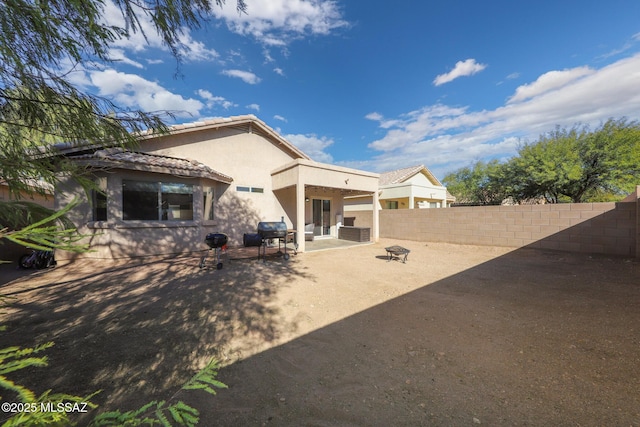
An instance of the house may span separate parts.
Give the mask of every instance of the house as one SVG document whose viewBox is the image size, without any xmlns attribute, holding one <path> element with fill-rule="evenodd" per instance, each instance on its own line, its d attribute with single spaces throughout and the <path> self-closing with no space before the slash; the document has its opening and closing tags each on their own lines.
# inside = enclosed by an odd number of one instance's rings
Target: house
<svg viewBox="0 0 640 427">
<path fill-rule="evenodd" d="M 423 165 L 417 165 L 380 174 L 379 185 L 379 209 L 386 209 L 442 208 L 449 207 L 455 201 L 455 197 L 451 195 L 429 169 Z M 353 211 L 370 210 L 372 200 L 370 196 L 359 196 L 349 198 L 345 208 L 346 212 Z"/>
<path fill-rule="evenodd" d="M 11 193 L 9 185 L 4 179 L 0 179 L 0 203 L 19 201 L 36 204 L 44 207 L 48 209 L 53 209 L 54 205 L 54 200 L 53 187 L 42 181 L 30 181 L 28 184 L 32 191 L 21 191 L 17 197 Z M 12 242 L 7 239 L 2 239 L 0 242 L 0 260 L 5 261 L 17 261 L 21 255 L 27 253 L 29 249 Z M 1 220 L 2 226 L 9 226 Z"/>
<path fill-rule="evenodd" d="M 61 207 L 77 196 L 84 202 L 69 215 L 81 233 L 86 234 L 92 250 L 87 256 L 110 258 L 175 253 L 205 249 L 204 238 L 208 233 L 219 232 L 228 235 L 230 246 L 242 246 L 244 233 L 255 233 L 259 221 L 283 221 L 300 236 L 304 236 L 305 225 L 313 224 L 314 238 L 337 238 L 344 211 L 344 197 L 364 194 L 377 200 L 378 174 L 316 162 L 252 114 L 173 126 L 167 135 L 144 134 L 134 152 L 116 148 L 59 145 L 60 154 L 86 167 L 101 191 L 94 191 L 90 198 L 74 180 L 64 180 L 56 190 L 56 206 Z M 375 213 L 370 237 L 377 241 L 378 221 Z M 301 237 L 297 239 L 300 251 L 305 251 L 305 239 Z"/>
</svg>

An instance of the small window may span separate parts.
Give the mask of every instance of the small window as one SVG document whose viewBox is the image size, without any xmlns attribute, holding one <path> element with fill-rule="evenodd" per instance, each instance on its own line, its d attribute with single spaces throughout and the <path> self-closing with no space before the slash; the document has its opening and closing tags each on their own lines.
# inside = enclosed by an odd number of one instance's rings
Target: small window
<svg viewBox="0 0 640 427">
<path fill-rule="evenodd" d="M 264 188 L 258 187 L 241 186 L 237 186 L 236 189 L 239 192 L 245 192 L 260 193 L 264 193 Z"/>
<path fill-rule="evenodd" d="M 203 189 L 203 195 L 204 201 L 203 208 L 204 206 L 203 217 L 204 220 L 214 220 L 214 188 L 206 185 Z"/>
<path fill-rule="evenodd" d="M 103 176 L 97 176 L 95 179 L 95 186 L 91 189 L 90 198 L 91 196 L 92 221 L 107 221 L 107 178 Z"/>
<path fill-rule="evenodd" d="M 92 191 L 92 195 L 93 221 L 107 221 L 107 196 L 105 191 L 101 190 L 94 189 Z"/>
<path fill-rule="evenodd" d="M 398 201 L 387 201 L 386 204 L 386 209 L 398 209 Z"/>
</svg>

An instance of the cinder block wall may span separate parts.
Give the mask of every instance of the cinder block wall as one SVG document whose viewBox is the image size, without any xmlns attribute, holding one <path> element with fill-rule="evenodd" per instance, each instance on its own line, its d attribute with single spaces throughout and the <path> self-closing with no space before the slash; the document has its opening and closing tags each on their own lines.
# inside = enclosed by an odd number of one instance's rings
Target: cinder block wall
<svg viewBox="0 0 640 427">
<path fill-rule="evenodd" d="M 519 206 L 489 206 L 434 209 L 380 210 L 380 237 L 419 241 L 512 247 L 529 247 L 576 252 L 606 254 L 635 257 L 640 255 L 640 244 L 638 233 L 640 226 L 639 199 L 634 202 L 531 205 Z M 356 214 L 356 226 L 359 220 Z"/>
</svg>

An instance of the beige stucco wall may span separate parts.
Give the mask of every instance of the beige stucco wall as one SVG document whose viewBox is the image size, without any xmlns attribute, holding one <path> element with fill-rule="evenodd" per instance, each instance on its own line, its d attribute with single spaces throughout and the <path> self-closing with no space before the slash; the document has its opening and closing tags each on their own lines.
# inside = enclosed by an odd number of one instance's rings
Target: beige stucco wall
<svg viewBox="0 0 640 427">
<path fill-rule="evenodd" d="M 236 243 L 242 243 L 242 235 L 246 232 L 255 232 L 258 221 L 278 221 L 284 216 L 288 223 L 292 222 L 280 200 L 273 196 L 273 189 L 271 175 L 272 170 L 292 160 L 292 155 L 284 150 L 277 144 L 256 133 L 248 133 L 240 129 L 230 129 L 225 128 L 199 131 L 168 136 L 161 139 L 146 140 L 141 143 L 140 150 L 150 153 L 196 160 L 223 174 L 230 176 L 235 180 L 226 188 L 219 198 L 221 214 L 219 221 L 220 232 L 227 234 Z M 239 192 L 235 189 L 239 186 L 264 188 L 264 193 Z"/>
<path fill-rule="evenodd" d="M 203 204 L 202 185 L 213 186 L 216 199 L 224 190 L 225 184 L 198 178 L 183 178 L 165 175 L 133 171 L 101 174 L 107 181 L 107 221 L 93 222 L 92 208 L 82 187 L 72 180 L 64 180 L 59 186 L 56 195 L 56 209 L 64 206 L 76 196 L 83 202 L 67 215 L 77 226 L 80 234 L 87 236 L 81 243 L 90 243 L 91 251 L 80 256 L 95 258 L 116 258 L 178 253 L 204 250 L 208 248 L 204 241 L 206 234 L 219 231 L 221 220 L 208 221 L 202 220 Z M 193 185 L 194 221 L 122 221 L 122 181 L 127 179 L 149 181 L 179 182 Z M 215 217 L 224 218 L 230 208 L 227 204 L 216 203 Z M 76 257 L 71 253 L 58 250 L 56 257 L 62 259 Z M 234 223 L 239 226 L 246 219 L 240 218 Z"/>
</svg>

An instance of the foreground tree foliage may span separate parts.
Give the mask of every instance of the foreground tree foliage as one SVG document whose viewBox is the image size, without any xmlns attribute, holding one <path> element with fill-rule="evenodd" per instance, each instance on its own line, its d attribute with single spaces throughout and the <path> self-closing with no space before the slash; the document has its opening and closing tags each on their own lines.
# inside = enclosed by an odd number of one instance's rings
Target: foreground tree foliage
<svg viewBox="0 0 640 427">
<path fill-rule="evenodd" d="M 70 411 L 63 408 L 74 408 L 76 412 L 88 412 L 98 407 L 91 401 L 99 392 L 84 397 L 61 393 L 55 393 L 49 390 L 37 395 L 30 389 L 11 380 L 10 373 L 31 367 L 46 367 L 48 363 L 47 357 L 38 354 L 54 345 L 51 341 L 32 348 L 9 347 L 0 350 L 0 387 L 5 390 L 3 397 L 11 397 L 11 399 L 3 399 L 3 416 L 9 416 L 1 421 L 3 427 L 23 427 L 49 425 L 62 426 L 75 425 L 69 415 Z M 100 413 L 89 422 L 89 426 L 101 427 L 136 426 L 196 426 L 199 421 L 199 411 L 174 397 L 166 401 L 152 401 L 135 410 L 124 412 L 118 410 Z M 226 385 L 216 380 L 218 369 L 218 362 L 213 358 L 205 367 L 184 384 L 181 390 L 201 390 L 212 395 L 216 395 L 216 389 L 226 388 Z"/>
<path fill-rule="evenodd" d="M 224 4 L 224 0 L 170 0 L 148 1 L 115 0 L 114 4 L 120 9 L 123 25 L 118 26 L 103 20 L 104 1 L 98 0 L 12 0 L 3 2 L 0 8 L 0 178 L 6 182 L 13 197 L 20 199 L 35 191 L 44 194 L 42 182 L 54 186 L 61 175 L 70 174 L 86 185 L 91 185 L 83 171 L 55 156 L 54 144 L 62 142 L 70 145 L 97 144 L 130 146 L 135 145 L 138 132 L 151 129 L 156 132 L 165 132 L 167 128 L 164 122 L 169 112 L 147 112 L 122 109 L 109 100 L 78 90 L 72 82 L 72 71 L 89 69 L 96 64 L 113 62 L 109 55 L 112 43 L 136 33 L 143 33 L 143 22 L 150 21 L 179 64 L 184 50 L 179 40 L 185 29 L 197 29 L 214 8 Z M 243 0 L 237 0 L 238 11 L 243 13 L 247 9 Z M 0 230 L 5 228 L 5 222 L 0 222 Z M 0 243 L 5 235 L 0 232 Z"/>
<path fill-rule="evenodd" d="M 225 0 L 112 0 L 121 13 L 123 24 L 117 25 L 104 21 L 103 16 L 105 4 L 104 0 L 8 0 L 0 2 L 0 178 L 8 187 L 14 202 L 0 201 L 0 244 L 7 240 L 40 249 L 59 249 L 83 251 L 88 248 L 76 244 L 79 237 L 72 226 L 64 218 L 64 214 L 73 204 L 58 212 L 48 211 L 27 200 L 34 193 L 47 194 L 45 188 L 55 186 L 61 176 L 72 176 L 88 189 L 92 186 L 91 177 L 56 155 L 55 144 L 135 146 L 140 131 L 166 132 L 165 118 L 171 117 L 171 112 L 148 112 L 123 109 L 109 100 L 81 91 L 72 82 L 73 70 L 89 70 L 97 64 L 110 64 L 110 46 L 116 41 L 143 31 L 148 20 L 176 59 L 178 68 L 185 48 L 179 40 L 185 29 L 198 29 L 215 7 L 223 6 Z M 0 388 L 5 390 L 0 397 L 4 404 L 11 398 L 14 403 L 31 404 L 42 402 L 73 402 L 88 401 L 92 396 L 80 397 L 48 391 L 38 397 L 26 387 L 16 384 L 7 377 L 11 372 L 33 366 L 46 366 L 46 357 L 35 357 L 52 344 L 48 343 L 25 349 L 10 347 L 0 350 Z M 198 411 L 180 402 L 151 402 L 138 410 L 125 413 L 109 412 L 96 418 L 93 425 L 195 425 L 198 420 Z M 44 413 L 39 411 L 21 413 L 1 421 L 3 426 L 53 425 L 70 425 L 65 413 Z M 186 389 L 200 389 L 213 394 L 213 389 L 225 386 L 215 380 L 217 365 L 213 362 L 186 384 Z M 239 14 L 246 11 L 245 0 L 235 0 Z"/>
<path fill-rule="evenodd" d="M 463 168 L 447 175 L 443 180 L 452 194 L 464 201 L 481 204 L 498 203 L 509 196 L 518 202 L 534 199 L 542 199 L 550 203 L 568 202 L 581 203 L 619 200 L 631 192 L 640 182 L 640 124 L 623 118 L 609 120 L 593 131 L 585 126 L 568 129 L 558 127 L 553 131 L 541 136 L 537 141 L 523 145 L 518 151 L 518 155 L 503 164 L 496 161 L 487 164 L 479 162 L 472 168 Z"/>
</svg>

